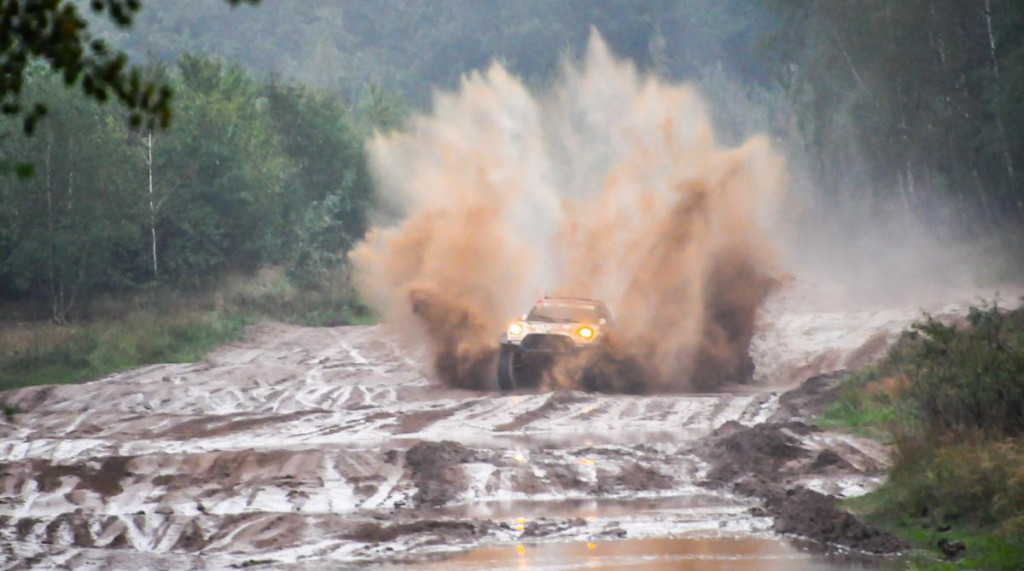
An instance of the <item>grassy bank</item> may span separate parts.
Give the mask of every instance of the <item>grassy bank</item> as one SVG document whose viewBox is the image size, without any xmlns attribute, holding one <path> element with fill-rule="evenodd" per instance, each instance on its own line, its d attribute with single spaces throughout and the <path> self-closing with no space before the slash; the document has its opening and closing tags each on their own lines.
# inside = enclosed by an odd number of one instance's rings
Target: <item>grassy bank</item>
<svg viewBox="0 0 1024 571">
<path fill-rule="evenodd" d="M 914 562 L 924 568 L 1024 569 L 1024 309 L 1006 312 L 991 305 L 972 309 L 965 324 L 951 327 L 926 318 L 880 363 L 848 377 L 836 401 L 819 417 L 819 425 L 875 437 L 893 445 L 893 465 L 886 483 L 872 494 L 846 502 L 851 510 L 921 547 Z M 967 548 L 961 557 L 947 557 L 938 547 L 939 540 L 962 541 Z"/>
<path fill-rule="evenodd" d="M 281 271 L 265 270 L 253 275 L 236 275 L 225 277 L 214 287 L 201 291 L 183 293 L 157 288 L 120 299 L 110 298 L 98 301 L 84 311 L 82 317 L 68 326 L 57 326 L 47 321 L 8 314 L 0 322 L 0 390 L 39 384 L 70 383 L 98 378 L 114 372 L 154 363 L 195 361 L 217 346 L 240 338 L 246 326 L 262 320 L 273 320 L 304 325 L 329 326 L 369 322 L 372 318 L 339 275 L 338 286 L 297 287 Z"/>
</svg>

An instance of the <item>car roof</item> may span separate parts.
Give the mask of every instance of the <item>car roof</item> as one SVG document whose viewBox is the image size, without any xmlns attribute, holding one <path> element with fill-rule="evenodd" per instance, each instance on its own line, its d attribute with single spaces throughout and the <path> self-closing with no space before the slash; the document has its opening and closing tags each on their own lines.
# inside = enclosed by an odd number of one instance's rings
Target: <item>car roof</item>
<svg viewBox="0 0 1024 571">
<path fill-rule="evenodd" d="M 546 303 L 557 304 L 588 305 L 597 305 L 601 306 L 606 305 L 602 302 L 594 299 L 571 297 L 544 297 L 537 301 L 537 305 Z"/>
</svg>

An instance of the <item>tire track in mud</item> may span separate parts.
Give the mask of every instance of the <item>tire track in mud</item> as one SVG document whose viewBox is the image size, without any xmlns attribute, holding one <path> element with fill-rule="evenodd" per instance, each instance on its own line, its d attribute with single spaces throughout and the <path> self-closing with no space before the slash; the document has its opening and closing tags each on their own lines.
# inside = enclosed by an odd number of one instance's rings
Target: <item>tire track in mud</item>
<svg viewBox="0 0 1024 571">
<path fill-rule="evenodd" d="M 2 394 L 0 400 L 20 410 L 14 423 L 0 422 L 0 545 L 0 561 L 47 566 L 92 564 L 118 567 L 219 568 L 265 560 L 276 565 L 400 561 L 399 552 L 412 559 L 487 543 L 730 533 L 767 533 L 772 520 L 747 513 L 757 500 L 699 487 L 709 468 L 696 448 L 703 438 L 731 421 L 747 427 L 794 410 L 774 392 L 747 388 L 724 394 L 624 396 L 563 391 L 544 394 L 489 394 L 445 389 L 428 382 L 415 353 L 402 350 L 386 325 L 314 329 L 267 323 L 249 330 L 245 339 L 216 351 L 199 363 L 148 366 L 82 385 L 27 388 Z M 839 343 L 836 367 L 873 351 L 918 314 L 887 314 L 868 325 L 859 319 L 792 317 L 773 321 L 759 341 L 768 376 L 821 367 L 804 335 Z M 854 472 L 808 477 L 807 486 L 833 494 L 861 493 L 877 485 L 886 450 L 855 438 L 822 433 L 801 437 L 809 451 L 831 450 L 855 468 Z M 452 452 L 435 457 L 444 480 L 452 483 L 439 505 L 423 506 L 415 501 L 426 483 L 405 456 L 420 443 L 435 443 Z"/>
</svg>

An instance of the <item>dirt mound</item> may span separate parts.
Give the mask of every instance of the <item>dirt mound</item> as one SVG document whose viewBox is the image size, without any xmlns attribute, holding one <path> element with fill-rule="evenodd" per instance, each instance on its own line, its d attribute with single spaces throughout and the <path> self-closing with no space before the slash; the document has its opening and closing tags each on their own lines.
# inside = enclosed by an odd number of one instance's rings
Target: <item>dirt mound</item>
<svg viewBox="0 0 1024 571">
<path fill-rule="evenodd" d="M 786 464 L 807 457 L 810 453 L 802 445 L 797 435 L 806 435 L 816 429 L 799 422 L 762 424 L 749 428 L 735 421 L 730 421 L 714 432 L 706 441 L 705 456 L 713 465 L 707 476 L 708 481 L 721 485 L 734 482 L 744 476 L 754 475 L 769 481 L 778 481 L 788 473 Z"/>
<path fill-rule="evenodd" d="M 815 433 L 817 429 L 798 421 L 766 423 L 748 427 L 734 421 L 725 424 L 711 435 L 704 444 L 703 456 L 711 465 L 704 484 L 714 487 L 724 487 L 740 495 L 759 498 L 764 501 L 764 509 L 754 509 L 775 518 L 774 529 L 780 533 L 802 536 L 829 546 L 837 545 L 876 554 L 896 553 L 907 547 L 895 537 L 861 522 L 850 514 L 836 507 L 837 499 L 800 486 L 786 489 L 787 480 L 810 474 L 856 474 L 860 471 L 833 449 L 813 450 L 804 445 L 802 438 Z M 811 379 L 790 403 L 811 401 L 825 383 Z"/>
<path fill-rule="evenodd" d="M 876 554 L 886 554 L 900 552 L 908 547 L 905 543 L 893 536 L 863 523 L 851 514 L 836 507 L 836 499 L 802 487 L 797 487 L 781 493 L 773 494 L 765 500 L 765 510 L 775 518 L 774 529 L 779 533 L 803 536 L 830 545 L 837 545 Z"/>
<path fill-rule="evenodd" d="M 34 479 L 40 492 L 55 492 L 61 488 L 65 478 L 75 478 L 76 482 L 73 488 L 92 491 L 104 497 L 113 496 L 123 492 L 121 481 L 134 475 L 127 469 L 133 457 L 110 456 L 95 465 L 83 464 L 72 464 L 68 465 L 56 464 L 48 460 L 38 460 L 25 463 L 20 462 L 0 463 L 0 476 L 17 476 L 21 478 Z"/>
<path fill-rule="evenodd" d="M 814 472 L 849 472 L 857 469 L 852 464 L 833 450 L 826 449 L 819 452 L 812 463 L 810 464 L 809 469 Z"/>
<path fill-rule="evenodd" d="M 451 441 L 440 442 L 421 442 L 415 445 L 406 452 L 406 464 L 412 475 L 412 479 L 418 490 L 413 499 L 419 505 L 441 506 L 453 500 L 463 492 L 466 486 L 465 475 L 458 465 L 476 460 L 476 453 L 462 445 Z"/>
<path fill-rule="evenodd" d="M 621 471 L 610 477 L 603 474 L 598 475 L 597 491 L 602 493 L 646 491 L 670 489 L 675 483 L 674 478 L 661 472 L 650 466 L 637 462 L 631 462 Z"/>
<path fill-rule="evenodd" d="M 568 520 L 554 520 L 542 517 L 528 523 L 525 527 L 522 535 L 525 537 L 544 537 L 576 528 L 581 528 L 586 526 L 586 521 L 582 518 L 575 518 Z"/>
<path fill-rule="evenodd" d="M 190 552 L 197 552 L 206 546 L 206 538 L 201 527 L 195 520 L 191 520 L 186 525 L 178 539 L 174 545 L 174 549 Z"/>
<path fill-rule="evenodd" d="M 420 520 L 411 522 L 387 525 L 371 522 L 357 526 L 347 537 L 352 540 L 367 543 L 377 543 L 394 541 L 400 537 L 414 535 L 428 535 L 434 538 L 427 543 L 466 542 L 485 535 L 495 525 L 488 521 L 483 522 L 463 520 Z"/>
</svg>

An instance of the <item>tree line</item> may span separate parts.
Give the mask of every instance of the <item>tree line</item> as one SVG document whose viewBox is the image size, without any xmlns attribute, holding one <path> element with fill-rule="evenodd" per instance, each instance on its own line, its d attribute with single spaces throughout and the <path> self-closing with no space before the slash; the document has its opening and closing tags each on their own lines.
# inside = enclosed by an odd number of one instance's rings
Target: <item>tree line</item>
<svg viewBox="0 0 1024 571">
<path fill-rule="evenodd" d="M 936 225 L 955 225 L 976 235 L 999 232 L 1024 223 L 1024 3 L 1014 0 L 771 0 L 770 5 L 781 20 L 777 32 L 769 35 L 765 44 L 773 74 L 796 108 L 800 137 L 809 156 L 813 177 L 824 196 L 838 198 L 853 191 L 891 203 L 906 214 L 925 211 Z"/>
<path fill-rule="evenodd" d="M 641 69 L 674 80 L 694 80 L 714 97 L 714 115 L 729 140 L 764 129 L 783 142 L 812 192 L 825 204 L 841 209 L 855 204 L 871 214 L 924 219 L 935 229 L 951 228 L 977 235 L 994 235 L 1024 220 L 1024 4 L 1017 0 L 561 0 L 450 0 L 316 1 L 264 0 L 256 10 L 232 13 L 224 2 L 156 5 L 142 12 L 132 33 L 114 30 L 108 36 L 112 43 L 133 53 L 173 59 L 183 45 L 201 45 L 259 73 L 280 75 L 333 90 L 354 104 L 369 84 L 399 90 L 413 107 L 429 107 L 432 89 L 452 89 L 463 74 L 499 61 L 533 87 L 544 87 L 559 72 L 560 59 L 582 54 L 591 26 L 600 31 L 616 53 L 636 62 Z M 260 37 L 258 46 L 246 39 Z"/>
<path fill-rule="evenodd" d="M 51 109 L 32 137 L 25 138 L 17 121 L 0 122 L 0 164 L 33 164 L 34 177 L 0 176 L 0 299 L 44 302 L 55 320 L 62 321 L 87 298 L 163 283 L 178 288 L 199 286 L 224 270 L 284 264 L 297 280 L 320 280 L 364 230 L 372 191 L 363 154 L 364 137 L 375 127 L 394 128 L 406 104 L 414 110 L 429 108 L 432 90 L 452 88 L 463 74 L 499 61 L 537 89 L 551 83 L 562 59 L 580 56 L 592 26 L 600 31 L 616 53 L 635 61 L 641 70 L 674 80 L 693 80 L 714 96 L 710 107 L 726 143 L 765 130 L 789 150 L 808 191 L 835 209 L 867 203 L 867 212 L 908 219 L 924 217 L 938 233 L 953 229 L 984 237 L 1017 236 L 1024 216 L 1024 5 L 1018 0 L 702 0 L 675 1 L 409 0 L 302 2 L 263 0 L 257 8 L 232 12 L 228 2 L 152 3 L 133 16 L 131 29 L 100 21 L 91 27 L 114 48 L 155 61 L 140 84 L 169 86 L 173 116 L 169 131 L 127 121 L 134 109 L 77 97 L 39 61 L 27 66 L 19 97 Z M 203 49 L 215 56 L 181 55 L 184 49 Z"/>
<path fill-rule="evenodd" d="M 155 67 L 149 71 L 174 91 L 174 127 L 167 131 L 130 126 L 121 107 L 100 104 L 69 91 L 62 80 L 38 64 L 28 71 L 24 95 L 47 106 L 49 113 L 29 138 L 15 121 L 0 122 L 0 155 L 33 165 L 32 177 L 0 176 L 0 300 L 34 302 L 59 323 L 65 323 L 80 306 L 99 295 L 127 293 L 159 283 L 185 290 L 205 285 L 226 270 L 251 270 L 267 264 L 283 265 L 292 279 L 311 284 L 343 261 L 344 252 L 365 231 L 367 206 L 373 198 L 363 148 L 366 133 L 395 119 L 394 101 L 381 94 L 367 101 L 360 118 L 333 93 L 255 78 L 237 66 L 201 56 L 184 55 L 174 67 Z"/>
</svg>

